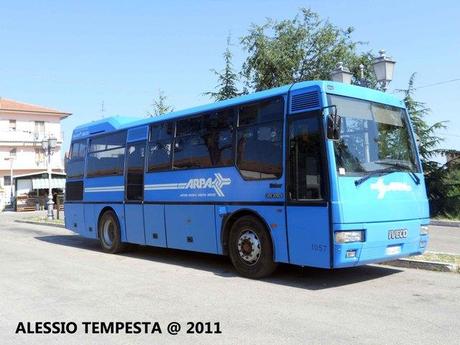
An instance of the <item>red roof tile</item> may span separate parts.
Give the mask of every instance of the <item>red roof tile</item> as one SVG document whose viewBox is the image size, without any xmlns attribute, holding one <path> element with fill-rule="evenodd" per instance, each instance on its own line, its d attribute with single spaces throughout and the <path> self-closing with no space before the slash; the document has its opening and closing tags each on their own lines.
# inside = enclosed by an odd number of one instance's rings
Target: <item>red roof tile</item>
<svg viewBox="0 0 460 345">
<path fill-rule="evenodd" d="M 70 113 L 61 111 L 53 109 L 40 106 L 16 101 L 0 97 L 0 112 L 5 111 L 13 112 L 34 113 L 41 113 L 51 115 L 58 115 L 62 117 L 66 117 L 72 114 Z"/>
</svg>

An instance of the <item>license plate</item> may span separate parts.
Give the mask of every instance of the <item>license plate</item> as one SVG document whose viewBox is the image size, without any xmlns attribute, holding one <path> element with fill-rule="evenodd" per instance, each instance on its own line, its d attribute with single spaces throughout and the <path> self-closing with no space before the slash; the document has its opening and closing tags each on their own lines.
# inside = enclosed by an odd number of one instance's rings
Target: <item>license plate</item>
<svg viewBox="0 0 460 345">
<path fill-rule="evenodd" d="M 390 246 L 386 248 L 386 254 L 389 255 L 395 255 L 401 253 L 401 246 Z"/>
</svg>

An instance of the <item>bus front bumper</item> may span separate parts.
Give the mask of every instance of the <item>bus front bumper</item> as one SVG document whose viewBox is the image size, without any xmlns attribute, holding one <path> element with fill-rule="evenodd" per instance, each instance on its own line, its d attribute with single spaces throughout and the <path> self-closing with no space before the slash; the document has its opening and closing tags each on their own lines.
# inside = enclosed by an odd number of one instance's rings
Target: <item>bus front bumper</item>
<svg viewBox="0 0 460 345">
<path fill-rule="evenodd" d="M 427 224 L 429 220 L 420 219 L 407 221 L 349 224 L 336 224 L 334 228 L 333 264 L 333 268 L 351 267 L 355 266 L 394 260 L 399 258 L 422 254 L 426 250 L 429 240 L 429 235 L 422 230 L 422 226 Z M 336 238 L 336 233 L 343 231 L 352 231 L 357 230 L 363 231 L 363 238 L 361 242 L 341 243 L 337 243 Z"/>
</svg>

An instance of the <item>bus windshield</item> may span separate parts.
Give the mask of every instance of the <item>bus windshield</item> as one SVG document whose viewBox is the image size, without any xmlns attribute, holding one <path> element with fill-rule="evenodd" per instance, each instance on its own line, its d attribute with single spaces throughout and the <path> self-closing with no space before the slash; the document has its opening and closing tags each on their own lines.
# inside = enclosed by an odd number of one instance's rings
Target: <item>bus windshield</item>
<svg viewBox="0 0 460 345">
<path fill-rule="evenodd" d="M 400 108 L 368 101 L 333 95 L 328 95 L 329 104 L 337 107 L 338 114 L 342 117 L 341 138 L 334 143 L 334 148 L 337 167 L 340 175 L 359 175 L 391 167 L 396 170 L 400 170 L 412 172 L 418 172 L 414 143 L 411 137 L 405 110 Z"/>
</svg>

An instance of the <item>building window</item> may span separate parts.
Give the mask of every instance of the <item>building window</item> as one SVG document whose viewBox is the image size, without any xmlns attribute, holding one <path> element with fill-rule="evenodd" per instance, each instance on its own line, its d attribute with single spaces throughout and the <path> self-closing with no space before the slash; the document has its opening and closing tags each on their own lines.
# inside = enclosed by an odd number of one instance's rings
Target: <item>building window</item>
<svg viewBox="0 0 460 345">
<path fill-rule="evenodd" d="M 4 176 L 4 186 L 10 186 L 11 184 L 11 176 Z"/>
<path fill-rule="evenodd" d="M 43 150 L 39 148 L 35 148 L 35 161 L 36 165 L 40 165 L 43 162 L 44 158 L 44 154 Z"/>
<path fill-rule="evenodd" d="M 35 121 L 35 128 L 34 130 L 35 136 L 38 140 L 38 138 L 43 138 L 45 135 L 45 125 L 44 121 Z"/>
<path fill-rule="evenodd" d="M 14 148 L 15 149 L 10 150 L 10 154 L 9 157 L 14 158 L 16 157 L 16 152 L 18 151 Z"/>
<path fill-rule="evenodd" d="M 16 120 L 9 120 L 9 130 L 12 131 L 16 131 Z"/>
</svg>

